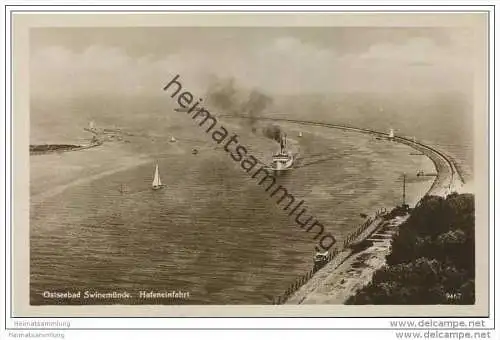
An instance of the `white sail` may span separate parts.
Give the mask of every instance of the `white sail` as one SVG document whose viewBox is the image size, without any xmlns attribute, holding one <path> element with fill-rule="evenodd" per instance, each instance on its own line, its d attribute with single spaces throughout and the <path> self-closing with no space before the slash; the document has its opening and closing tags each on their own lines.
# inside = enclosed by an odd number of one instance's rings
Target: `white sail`
<svg viewBox="0 0 500 340">
<path fill-rule="evenodd" d="M 154 188 L 158 188 L 162 186 L 162 185 L 159 174 L 158 164 L 156 164 L 155 172 L 153 181 L 152 186 Z"/>
</svg>

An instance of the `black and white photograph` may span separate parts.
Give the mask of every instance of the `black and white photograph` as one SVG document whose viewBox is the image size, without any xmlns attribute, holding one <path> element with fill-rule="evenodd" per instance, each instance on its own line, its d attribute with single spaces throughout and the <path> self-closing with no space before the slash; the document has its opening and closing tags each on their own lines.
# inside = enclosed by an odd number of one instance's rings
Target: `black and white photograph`
<svg viewBox="0 0 500 340">
<path fill-rule="evenodd" d="M 471 29 L 456 27 L 31 27 L 29 43 L 30 305 L 149 304 L 197 305 L 358 304 L 420 305 L 425 304 L 475 304 L 474 111 L 473 106 L 475 38 Z"/>
<path fill-rule="evenodd" d="M 180 331 L 252 330 L 240 340 L 260 338 L 260 330 L 294 330 L 282 338 L 360 339 L 419 338 L 495 339 L 494 335 L 494 170 L 494 139 L 493 13 L 483 7 L 423 6 L 328 7 L 324 12 L 319 8 L 247 6 L 246 10 L 228 6 L 82 6 L 74 9 L 63 5 L 34 8 L 19 6 L 6 13 L 6 172 L 5 287 L 6 338 L 57 338 L 92 339 L 162 339 L 179 337 Z M 235 338 L 221 333 L 216 339 Z"/>
</svg>

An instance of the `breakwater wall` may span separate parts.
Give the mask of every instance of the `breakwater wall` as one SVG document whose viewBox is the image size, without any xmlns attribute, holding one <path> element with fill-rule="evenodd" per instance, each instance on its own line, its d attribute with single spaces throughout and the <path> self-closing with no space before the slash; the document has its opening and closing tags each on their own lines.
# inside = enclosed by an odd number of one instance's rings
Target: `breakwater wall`
<svg viewBox="0 0 500 340">
<path fill-rule="evenodd" d="M 50 144 L 34 145 L 30 145 L 30 155 L 40 155 L 52 153 L 59 153 L 73 151 L 78 151 L 87 149 L 102 145 L 102 142 L 92 143 L 87 145 L 83 145 L 61 144 Z"/>
<path fill-rule="evenodd" d="M 238 115 L 218 115 L 221 117 L 244 119 L 250 119 L 265 121 L 292 123 L 300 125 L 317 126 L 366 134 L 407 145 L 428 157 L 434 164 L 437 175 L 427 194 L 432 195 L 445 196 L 454 191 L 459 191 L 464 184 L 464 180 L 456 163 L 453 159 L 441 151 L 429 145 L 424 144 L 402 136 L 396 136 L 390 139 L 389 134 L 369 129 L 354 127 L 346 125 L 317 121 L 312 121 L 273 117 L 250 117 Z"/>
</svg>

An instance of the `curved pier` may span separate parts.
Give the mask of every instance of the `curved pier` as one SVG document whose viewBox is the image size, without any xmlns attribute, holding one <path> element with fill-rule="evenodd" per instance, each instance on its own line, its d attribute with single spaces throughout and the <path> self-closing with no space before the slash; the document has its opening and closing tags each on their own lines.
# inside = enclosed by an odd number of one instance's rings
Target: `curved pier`
<svg viewBox="0 0 500 340">
<path fill-rule="evenodd" d="M 357 229 L 349 238 L 342 248 L 336 250 L 330 254 L 329 261 L 323 268 L 316 272 L 312 271 L 297 280 L 284 294 L 273 301 L 274 304 L 301 304 L 305 303 L 336 304 L 343 304 L 349 296 L 370 281 L 374 271 L 382 266 L 389 251 L 392 238 L 401 224 L 408 216 L 399 220 L 389 221 L 378 215 L 373 220 Z M 454 160 L 434 147 L 404 137 L 394 136 L 373 130 L 353 127 L 344 125 L 313 121 L 267 117 L 251 119 L 291 123 L 332 128 L 372 135 L 389 141 L 404 144 L 427 156 L 433 163 L 436 169 L 436 175 L 435 180 L 426 194 L 440 196 L 446 196 L 453 192 L 459 192 L 463 185 L 464 181 Z M 350 241 L 359 242 L 367 239 L 373 240 L 374 244 L 369 250 L 356 254 L 349 246 Z M 369 260 L 361 258 L 366 255 L 371 258 L 372 263 L 369 270 L 359 272 L 355 268 L 357 262 L 364 262 Z M 238 116 L 224 116 L 227 117 L 248 119 L 248 117 Z"/>
<path fill-rule="evenodd" d="M 454 160 L 442 152 L 431 146 L 418 142 L 412 140 L 408 138 L 397 136 L 391 139 L 388 134 L 373 130 L 323 122 L 302 120 L 271 117 L 252 117 L 252 119 L 257 120 L 293 123 L 303 125 L 317 126 L 361 133 L 371 135 L 407 145 L 422 153 L 431 159 L 435 166 L 437 175 L 432 185 L 427 194 L 439 196 L 445 196 L 452 192 L 459 192 L 463 185 L 464 181 Z M 250 117 L 233 115 L 220 115 L 220 117 L 250 119 Z"/>
</svg>

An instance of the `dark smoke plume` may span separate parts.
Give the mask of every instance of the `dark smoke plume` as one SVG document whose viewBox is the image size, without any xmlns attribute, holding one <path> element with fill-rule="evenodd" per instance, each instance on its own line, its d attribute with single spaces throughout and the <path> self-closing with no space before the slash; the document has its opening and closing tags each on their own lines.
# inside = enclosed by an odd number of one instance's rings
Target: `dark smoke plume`
<svg viewBox="0 0 500 340">
<path fill-rule="evenodd" d="M 237 91 L 234 84 L 234 79 L 213 79 L 212 83 L 209 87 L 208 91 L 207 96 L 208 101 L 220 109 L 226 114 L 235 114 L 238 104 Z"/>
<path fill-rule="evenodd" d="M 249 92 L 237 87 L 233 78 L 224 79 L 213 77 L 207 93 L 207 102 L 221 110 L 221 113 L 226 114 L 244 116 L 248 118 L 246 121 L 253 132 L 257 132 L 257 124 L 258 120 L 269 106 L 273 103 L 273 99 L 269 96 L 255 89 Z M 271 125 L 263 129 L 264 136 L 280 143 L 282 133 L 280 127 L 276 125 Z"/>
<path fill-rule="evenodd" d="M 237 87 L 233 78 L 227 78 L 221 79 L 213 76 L 207 92 L 207 101 L 222 111 L 222 113 L 227 114 L 244 115 L 248 117 L 252 125 L 256 120 L 266 109 L 273 101 L 271 97 L 255 89 L 249 92 L 241 88 Z"/>
<path fill-rule="evenodd" d="M 254 126 L 257 120 L 264 111 L 272 102 L 272 98 L 253 89 L 249 97 L 247 102 L 243 105 L 243 111 L 248 115 L 251 126 Z"/>
<path fill-rule="evenodd" d="M 277 125 L 268 125 L 263 129 L 263 133 L 266 137 L 276 141 L 279 143 L 281 140 L 282 132 L 281 128 Z"/>
</svg>

